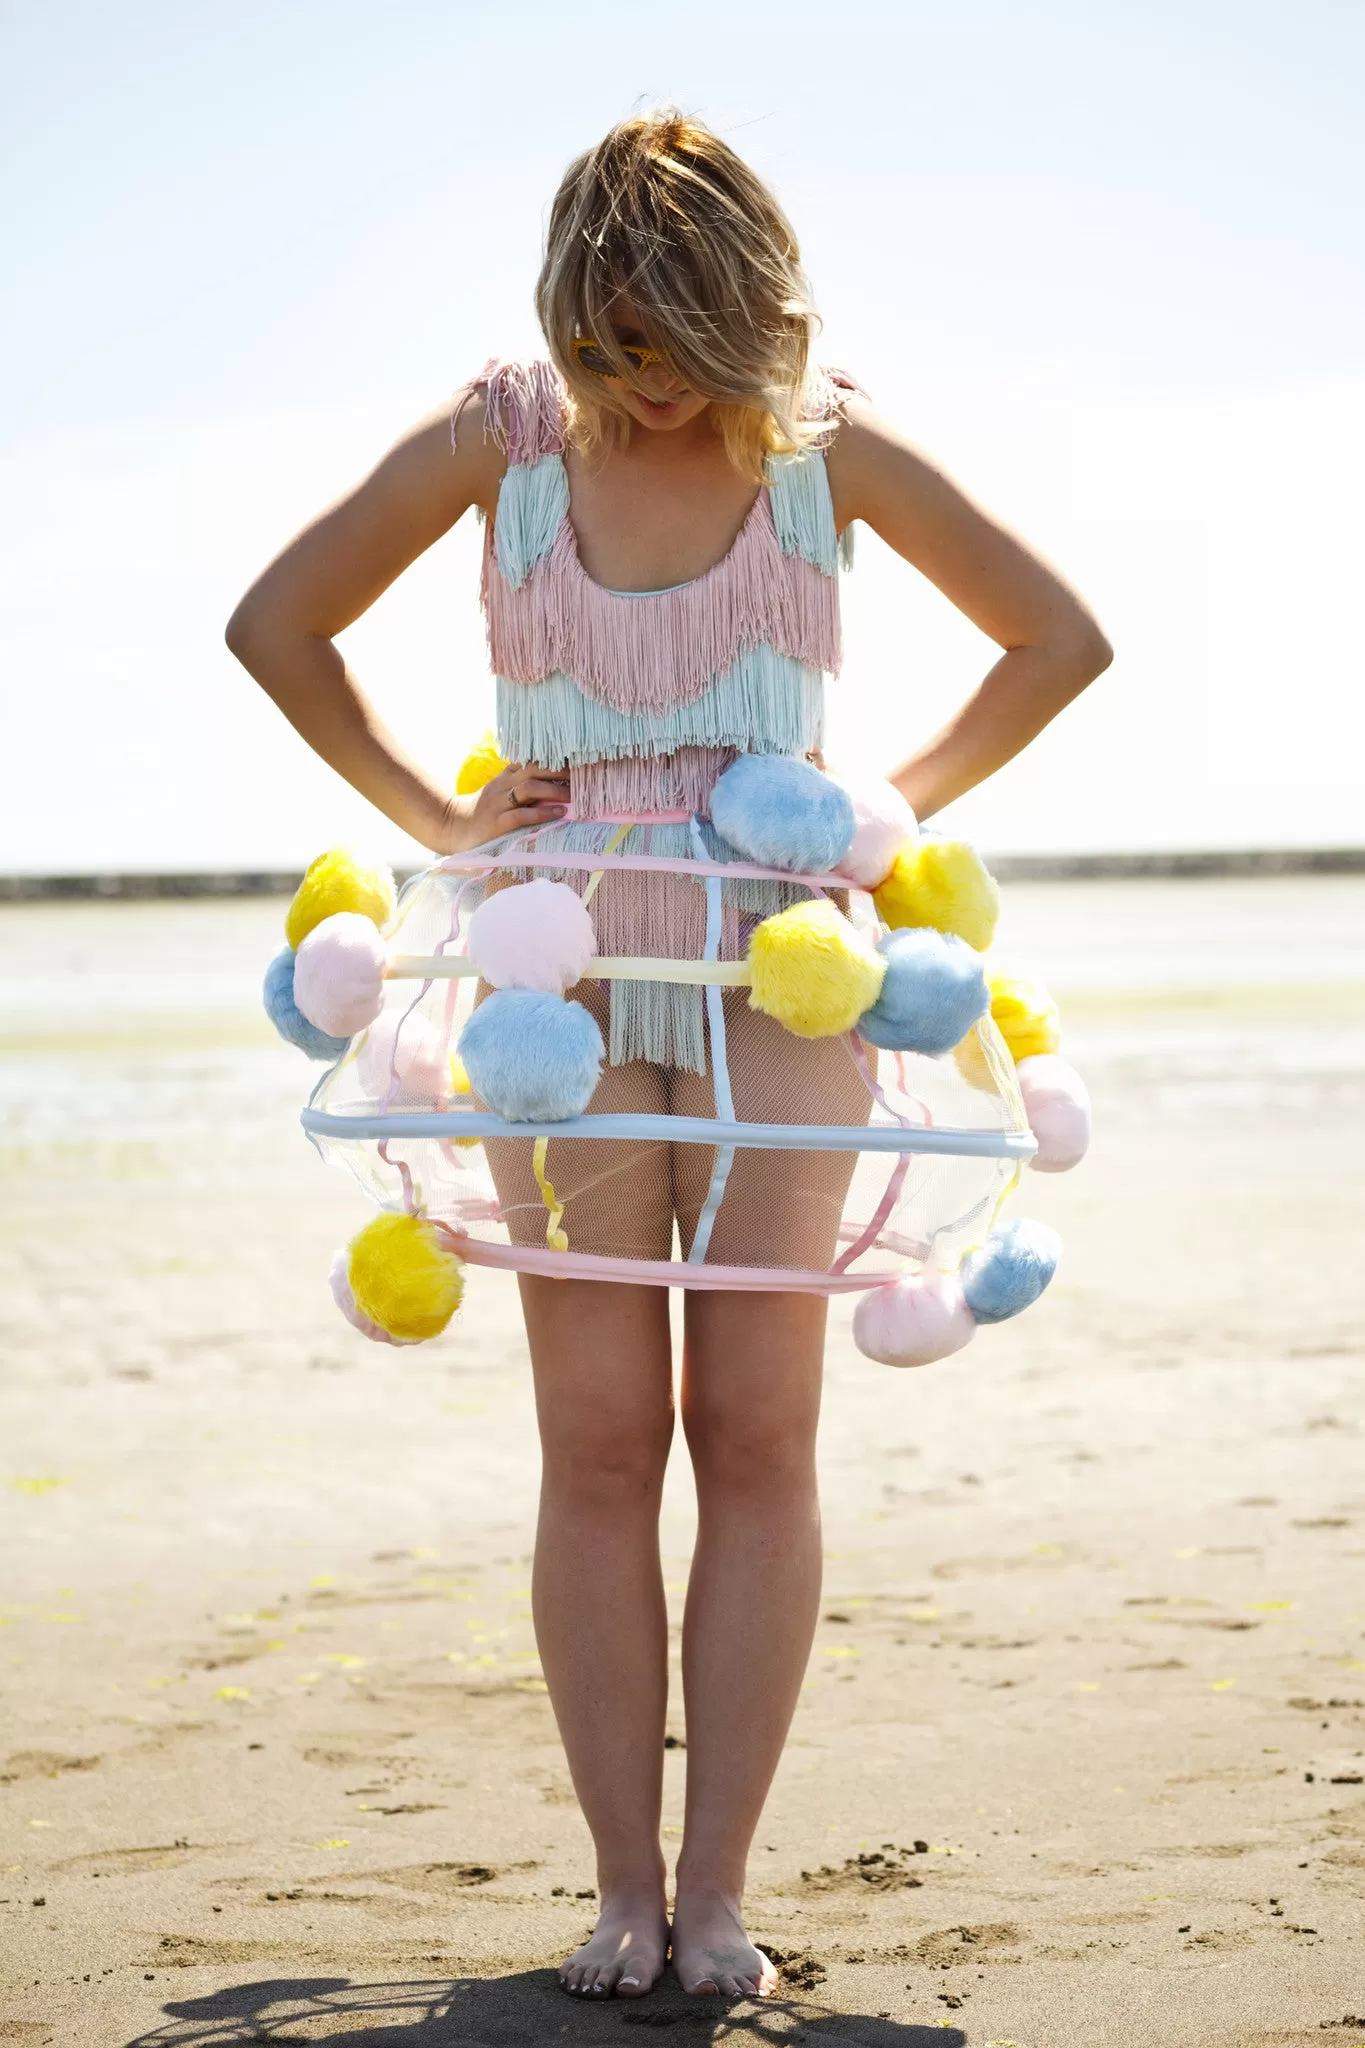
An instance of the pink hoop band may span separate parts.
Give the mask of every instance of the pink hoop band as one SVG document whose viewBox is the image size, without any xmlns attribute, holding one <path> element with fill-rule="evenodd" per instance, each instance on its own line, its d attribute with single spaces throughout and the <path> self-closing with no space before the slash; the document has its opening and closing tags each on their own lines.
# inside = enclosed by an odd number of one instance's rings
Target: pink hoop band
<svg viewBox="0 0 1365 2048">
<path fill-rule="evenodd" d="M 428 872 L 469 873 L 536 867 L 589 870 L 618 869 L 737 879 L 760 879 L 780 881 L 819 889 L 830 888 L 856 891 L 859 885 L 839 874 L 809 875 L 743 862 L 725 864 L 686 858 L 631 854 L 584 853 L 566 849 L 543 853 L 527 851 L 497 855 L 454 855 L 445 857 Z"/>
<path fill-rule="evenodd" d="M 722 1265 L 698 1266 L 672 1261 L 651 1261 L 572 1252 L 556 1252 L 546 1247 L 501 1245 L 468 1237 L 433 1219 L 454 1252 L 469 1264 L 545 1276 L 723 1291 L 837 1294 L 865 1291 L 898 1277 L 898 1268 L 857 1276 L 799 1269 L 762 1268 Z"/>
</svg>

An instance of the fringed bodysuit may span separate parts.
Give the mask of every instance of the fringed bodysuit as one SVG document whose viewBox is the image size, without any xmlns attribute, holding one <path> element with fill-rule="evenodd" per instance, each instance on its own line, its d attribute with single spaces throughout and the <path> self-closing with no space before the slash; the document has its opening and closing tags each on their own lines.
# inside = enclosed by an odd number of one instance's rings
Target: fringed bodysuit
<svg viewBox="0 0 1365 2048">
<path fill-rule="evenodd" d="M 489 365 L 474 386 L 486 396 L 486 428 L 508 457 L 494 518 L 486 531 L 481 593 L 497 693 L 497 738 L 505 758 L 569 772 L 570 810 L 565 823 L 524 834 L 527 848 L 691 856 L 699 834 L 708 859 L 738 859 L 708 823 L 707 804 L 715 780 L 740 751 L 806 756 L 822 744 L 824 677 L 838 673 L 841 656 L 838 571 L 848 554 L 838 538 L 821 446 L 795 457 L 770 458 L 763 487 L 729 552 L 702 577 L 657 593 L 615 593 L 591 580 L 581 564 L 570 517 L 562 388 L 550 363 Z M 695 959 L 704 944 L 706 896 L 688 877 L 606 873 L 592 903 L 601 952 Z M 642 981 L 617 983 L 610 994 L 609 1060 L 615 1066 L 639 1059 L 704 1074 L 706 1056 L 701 990 Z M 751 924 L 795 899 L 782 882 L 727 881 L 720 958 L 741 959 Z M 842 394 L 857 387 L 839 373 L 820 373 L 808 410 L 833 426 Z M 501 855 L 520 844 L 519 835 L 496 843 Z"/>
</svg>

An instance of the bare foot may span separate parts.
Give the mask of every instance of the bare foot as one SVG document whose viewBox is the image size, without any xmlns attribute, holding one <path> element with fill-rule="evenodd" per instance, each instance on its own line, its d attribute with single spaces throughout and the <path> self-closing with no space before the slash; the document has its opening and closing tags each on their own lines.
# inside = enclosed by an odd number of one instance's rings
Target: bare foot
<svg viewBox="0 0 1365 2048">
<path fill-rule="evenodd" d="M 768 1997 L 777 1984 L 777 1974 L 769 1958 L 751 1943 L 742 1924 L 739 1900 L 717 1890 L 680 1888 L 675 1902 L 672 1936 L 672 1957 L 676 1973 L 685 1992 L 738 1997 L 745 1996 Z"/>
<path fill-rule="evenodd" d="M 559 1972 L 560 1986 L 572 1995 L 588 1998 L 640 1997 L 653 1988 L 663 1970 L 670 1935 L 661 1890 L 641 1888 L 604 1895 L 601 1909 L 592 1937 L 566 1960 Z"/>
</svg>

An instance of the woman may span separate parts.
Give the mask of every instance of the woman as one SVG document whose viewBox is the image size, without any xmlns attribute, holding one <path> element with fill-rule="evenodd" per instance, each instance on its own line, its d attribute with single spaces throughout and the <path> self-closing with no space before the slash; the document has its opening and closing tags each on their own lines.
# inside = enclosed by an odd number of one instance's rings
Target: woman
<svg viewBox="0 0 1365 2048">
<path fill-rule="evenodd" d="M 722 141 L 670 112 L 623 122 L 569 169 L 554 203 L 536 301 L 551 362 L 491 369 L 398 443 L 364 482 L 299 536 L 248 591 L 227 629 L 229 645 L 315 751 L 400 827 L 441 855 L 534 830 L 542 848 L 580 819 L 704 816 L 709 788 L 736 752 L 816 752 L 821 673 L 838 667 L 835 539 L 863 519 L 1005 651 L 965 706 L 890 778 L 924 820 L 1013 758 L 1112 658 L 1095 620 L 1063 582 L 880 419 L 850 381 L 810 367 L 813 315 L 793 233 L 771 193 Z M 822 1566 L 814 1458 L 826 1306 L 819 1294 L 688 1291 L 679 1406 L 696 1482 L 699 1526 L 682 1631 L 688 1798 L 670 1922 L 659 1836 L 668 1647 L 657 1521 L 675 1413 L 667 1295 L 662 1287 L 521 1275 L 544 1465 L 533 1593 L 538 1646 L 577 1793 L 596 1846 L 601 1914 L 592 1937 L 561 1968 L 564 1989 L 583 1996 L 644 1995 L 671 1959 L 687 1991 L 766 1996 L 776 1977 L 740 1917 L 747 1853 L 784 1741 L 813 1639 Z M 401 572 L 473 506 L 489 524 L 484 583 L 506 767 L 474 796 L 453 798 L 387 733 L 332 643 Z M 772 1172 L 772 1154 L 741 1152 L 726 1204 L 722 1262 L 828 1265 L 850 1161 L 824 1158 L 825 1181 Z M 577 1228 L 590 1248 L 666 1259 L 675 1226 L 686 1249 L 700 1226 L 707 1186 L 692 1146 L 652 1146 L 597 1183 L 584 1168 Z M 609 1028 L 612 1055 L 592 1107 L 713 1113 L 692 990 L 644 1016 L 575 989 Z M 810 1085 L 835 1085 L 824 1043 L 799 1042 L 736 1003 L 729 1018 L 740 1115 L 782 1114 Z M 489 1145 L 503 1208 L 542 1217 L 520 1139 Z M 646 911 L 624 877 L 594 907 L 620 940 Z M 566 1142 L 554 1178 L 575 1176 L 575 1148 Z"/>
</svg>

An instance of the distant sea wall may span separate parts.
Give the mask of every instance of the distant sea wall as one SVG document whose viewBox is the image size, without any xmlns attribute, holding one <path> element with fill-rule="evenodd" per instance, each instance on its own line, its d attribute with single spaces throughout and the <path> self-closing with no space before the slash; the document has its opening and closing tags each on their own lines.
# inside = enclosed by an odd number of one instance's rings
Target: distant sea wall
<svg viewBox="0 0 1365 2048">
<path fill-rule="evenodd" d="M 1365 846 L 1315 849 L 1276 849 L 986 855 L 991 870 L 1001 882 L 1151 879 L 1365 873 Z M 0 903 L 45 900 L 145 900 L 220 897 L 286 897 L 294 894 L 302 871 L 291 871 L 42 875 L 0 875 Z"/>
</svg>

